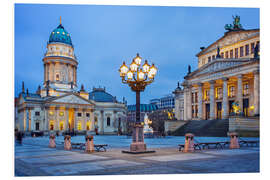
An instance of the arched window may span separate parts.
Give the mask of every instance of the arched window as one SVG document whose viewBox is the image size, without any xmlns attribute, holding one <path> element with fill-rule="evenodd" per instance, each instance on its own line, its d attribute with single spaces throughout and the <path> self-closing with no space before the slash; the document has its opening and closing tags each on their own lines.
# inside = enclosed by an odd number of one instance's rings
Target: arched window
<svg viewBox="0 0 270 180">
<path fill-rule="evenodd" d="M 56 74 L 56 81 L 59 81 L 60 79 L 60 75 L 58 74 Z"/>
<path fill-rule="evenodd" d="M 110 121 L 110 117 L 107 117 L 107 126 L 110 126 L 111 122 Z"/>
</svg>

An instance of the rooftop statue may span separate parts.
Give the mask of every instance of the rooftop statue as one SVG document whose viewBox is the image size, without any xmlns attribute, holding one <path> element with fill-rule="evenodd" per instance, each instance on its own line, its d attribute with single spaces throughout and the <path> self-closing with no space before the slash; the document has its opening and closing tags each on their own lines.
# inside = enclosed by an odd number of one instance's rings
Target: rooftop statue
<svg viewBox="0 0 270 180">
<path fill-rule="evenodd" d="M 225 30 L 232 31 L 238 30 L 242 30 L 243 28 L 241 24 L 240 23 L 240 16 L 236 15 L 237 16 L 232 16 L 234 20 L 233 23 L 234 24 L 226 24 L 225 26 Z"/>
</svg>

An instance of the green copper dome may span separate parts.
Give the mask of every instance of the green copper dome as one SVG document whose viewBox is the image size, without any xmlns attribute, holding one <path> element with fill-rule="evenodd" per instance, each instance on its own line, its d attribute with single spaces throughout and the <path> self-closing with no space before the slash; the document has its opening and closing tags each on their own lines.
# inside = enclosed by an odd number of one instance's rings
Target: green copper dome
<svg viewBox="0 0 270 180">
<path fill-rule="evenodd" d="M 70 35 L 64 28 L 61 23 L 56 29 L 55 28 L 51 34 L 50 33 L 49 43 L 58 42 L 67 44 L 73 46 L 72 43 Z"/>
</svg>

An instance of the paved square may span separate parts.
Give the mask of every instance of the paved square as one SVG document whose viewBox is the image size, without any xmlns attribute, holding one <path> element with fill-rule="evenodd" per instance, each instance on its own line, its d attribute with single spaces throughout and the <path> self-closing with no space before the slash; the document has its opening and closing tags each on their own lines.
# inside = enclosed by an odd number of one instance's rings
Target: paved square
<svg viewBox="0 0 270 180">
<path fill-rule="evenodd" d="M 155 156 L 145 157 L 141 158 L 144 159 L 156 161 L 160 161 L 164 162 L 169 161 L 180 161 L 187 160 L 198 159 L 213 158 L 214 156 L 203 154 L 189 153 L 185 153 L 187 154 L 179 152 L 179 155 L 173 155 L 159 156 Z"/>
</svg>

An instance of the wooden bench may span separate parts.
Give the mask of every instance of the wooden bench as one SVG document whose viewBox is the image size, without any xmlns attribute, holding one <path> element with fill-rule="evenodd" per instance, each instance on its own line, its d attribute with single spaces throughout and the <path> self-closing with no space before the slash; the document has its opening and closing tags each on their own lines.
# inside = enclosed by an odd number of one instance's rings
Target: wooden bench
<svg viewBox="0 0 270 180">
<path fill-rule="evenodd" d="M 223 149 L 223 147 L 228 143 L 226 142 L 205 142 L 201 143 L 198 143 L 203 147 L 201 148 L 206 149 L 207 146 L 207 149 L 210 149 L 211 145 L 215 145 L 213 146 L 217 149 Z"/>
<path fill-rule="evenodd" d="M 97 152 L 102 152 L 100 151 L 106 152 L 107 149 L 105 148 L 109 145 L 105 144 L 95 144 L 94 147 Z M 72 144 L 72 148 L 77 149 L 79 149 L 84 150 L 85 148 L 85 143 L 72 143 L 71 146 Z"/>
<path fill-rule="evenodd" d="M 194 149 L 197 150 L 201 150 L 200 144 L 198 143 L 194 143 Z M 183 150 L 185 145 L 183 144 L 178 144 L 179 147 L 179 151 L 182 151 Z"/>
<path fill-rule="evenodd" d="M 240 146 L 244 146 L 245 144 L 246 147 L 251 146 L 251 147 L 254 146 L 255 146 L 255 147 L 259 145 L 259 141 L 254 140 L 254 141 L 240 140 L 239 143 Z"/>
</svg>

